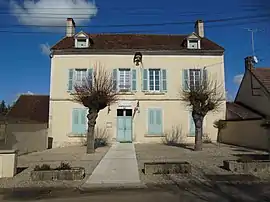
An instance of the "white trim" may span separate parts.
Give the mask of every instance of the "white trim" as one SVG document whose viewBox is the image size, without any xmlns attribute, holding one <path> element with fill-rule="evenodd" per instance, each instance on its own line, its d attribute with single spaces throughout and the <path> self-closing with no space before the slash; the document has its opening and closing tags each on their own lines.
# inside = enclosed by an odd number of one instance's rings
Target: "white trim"
<svg viewBox="0 0 270 202">
<path fill-rule="evenodd" d="M 74 55 L 54 55 L 55 58 L 64 58 L 81 57 L 105 57 L 103 58 L 112 57 L 117 57 L 121 58 L 125 57 L 128 58 L 133 57 L 133 54 L 127 55 L 122 55 L 104 54 L 98 54 L 96 55 L 92 54 L 78 54 Z M 224 55 L 208 56 L 210 55 L 144 55 L 144 58 L 151 58 L 155 57 L 160 58 L 160 57 L 175 58 L 215 58 L 224 57 Z"/>
</svg>

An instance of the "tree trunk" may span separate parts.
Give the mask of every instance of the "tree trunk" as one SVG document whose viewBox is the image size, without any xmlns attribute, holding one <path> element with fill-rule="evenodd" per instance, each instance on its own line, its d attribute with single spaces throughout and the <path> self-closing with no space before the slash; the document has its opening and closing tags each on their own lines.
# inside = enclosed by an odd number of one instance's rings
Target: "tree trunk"
<svg viewBox="0 0 270 202">
<path fill-rule="evenodd" d="M 195 125 L 195 144 L 194 151 L 200 151 L 202 150 L 202 146 L 203 142 L 202 143 L 203 131 L 203 119 L 204 117 L 200 115 L 194 114 L 193 113 L 193 118 Z"/>
<path fill-rule="evenodd" d="M 89 108 L 87 117 L 88 119 L 88 123 L 87 140 L 87 149 L 86 153 L 88 154 L 90 153 L 94 153 L 95 151 L 95 139 L 94 132 L 97 116 L 98 118 L 98 110 Z"/>
</svg>

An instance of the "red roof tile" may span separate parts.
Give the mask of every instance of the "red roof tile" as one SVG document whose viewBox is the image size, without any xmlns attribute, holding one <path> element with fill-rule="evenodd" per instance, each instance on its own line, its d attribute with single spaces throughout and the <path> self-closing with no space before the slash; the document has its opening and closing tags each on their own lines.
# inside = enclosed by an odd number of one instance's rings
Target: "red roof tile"
<svg viewBox="0 0 270 202">
<path fill-rule="evenodd" d="M 48 123 L 49 115 L 49 96 L 45 95 L 21 95 L 7 115 L 8 119 L 25 120 L 33 121 L 41 123 Z"/>
<path fill-rule="evenodd" d="M 184 46 L 184 41 L 188 35 L 162 35 L 140 34 L 89 34 L 91 45 L 88 49 L 101 50 L 117 50 L 132 49 L 155 50 L 177 50 L 186 49 L 185 44 Z M 74 47 L 74 37 L 65 37 L 50 49 L 54 50 L 73 49 Z M 201 38 L 201 50 L 218 50 L 223 51 L 224 49 L 220 46 L 206 38 Z"/>
</svg>

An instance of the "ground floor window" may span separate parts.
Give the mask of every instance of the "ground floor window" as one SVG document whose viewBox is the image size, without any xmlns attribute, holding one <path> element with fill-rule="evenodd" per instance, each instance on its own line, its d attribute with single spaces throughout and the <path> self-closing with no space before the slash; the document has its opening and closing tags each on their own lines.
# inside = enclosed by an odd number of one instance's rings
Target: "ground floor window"
<svg viewBox="0 0 270 202">
<path fill-rule="evenodd" d="M 157 109 L 151 108 L 149 109 L 148 110 L 148 134 L 151 135 L 162 135 L 163 133 L 163 116 L 162 109 Z"/>
</svg>

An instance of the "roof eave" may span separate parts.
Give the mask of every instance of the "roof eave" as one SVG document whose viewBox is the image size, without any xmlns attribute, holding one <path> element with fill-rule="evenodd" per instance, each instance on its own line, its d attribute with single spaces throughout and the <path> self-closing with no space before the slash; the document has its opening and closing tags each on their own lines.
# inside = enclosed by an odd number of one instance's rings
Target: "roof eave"
<svg viewBox="0 0 270 202">
<path fill-rule="evenodd" d="M 114 54 L 112 55 L 120 54 L 132 54 L 135 52 L 142 52 L 143 54 L 154 55 L 216 55 L 223 55 L 224 53 L 224 49 L 214 50 L 202 50 L 204 49 L 196 50 L 190 50 L 186 49 L 178 50 L 159 50 L 139 49 L 113 49 L 107 50 L 99 49 L 101 50 L 95 49 L 64 49 L 60 50 L 54 50 L 52 51 L 52 55 L 75 55 L 82 54 L 80 55 L 95 54 Z"/>
</svg>

